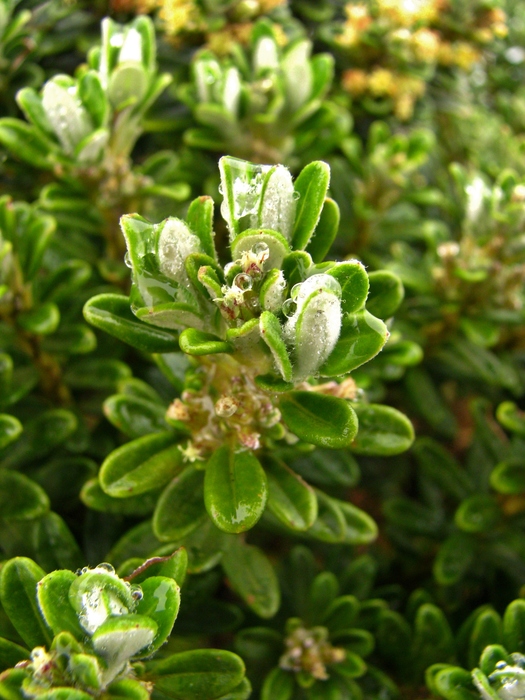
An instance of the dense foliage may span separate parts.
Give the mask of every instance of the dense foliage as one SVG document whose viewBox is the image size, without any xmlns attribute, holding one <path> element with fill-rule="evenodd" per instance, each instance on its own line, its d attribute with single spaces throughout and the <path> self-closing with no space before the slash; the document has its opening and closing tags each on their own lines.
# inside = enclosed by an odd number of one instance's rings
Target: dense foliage
<svg viewBox="0 0 525 700">
<path fill-rule="evenodd" d="M 507 700 L 525 697 L 525 5 L 516 0 L 35 0 L 0 0 L 0 699 L 261 700 Z"/>
</svg>

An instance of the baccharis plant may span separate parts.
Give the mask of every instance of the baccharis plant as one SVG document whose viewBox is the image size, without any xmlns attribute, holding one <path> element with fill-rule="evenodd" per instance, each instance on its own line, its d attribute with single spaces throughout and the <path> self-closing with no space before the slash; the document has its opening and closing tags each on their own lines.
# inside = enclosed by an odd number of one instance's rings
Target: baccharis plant
<svg viewBox="0 0 525 700">
<path fill-rule="evenodd" d="M 88 321 L 141 348 L 176 351 L 175 331 L 179 331 L 179 347 L 191 360 L 181 392 L 149 433 L 117 449 L 103 463 L 99 478 L 102 489 L 110 496 L 120 499 L 163 488 L 154 513 L 153 528 L 160 540 L 175 540 L 195 529 L 205 516 L 204 505 L 215 526 L 227 533 L 239 533 L 256 525 L 267 505 L 278 522 L 294 531 L 308 531 L 324 540 L 321 510 L 335 512 L 349 530 L 340 540 L 367 541 L 375 536 L 375 524 L 357 508 L 316 492 L 281 458 L 293 445 L 299 452 L 311 445 L 327 448 L 348 448 L 362 454 L 394 454 L 409 447 L 413 436 L 411 423 L 393 408 L 368 404 L 349 374 L 379 352 L 389 337 L 386 324 L 366 310 L 370 279 L 360 261 L 322 262 L 338 229 L 338 207 L 326 194 L 329 183 L 329 166 L 317 161 L 305 167 L 295 181 L 284 166 L 261 166 L 224 156 L 220 162 L 223 216 L 229 233 L 230 260 L 222 265 L 214 245 L 213 200 L 202 196 L 191 203 L 186 220 L 171 218 L 155 225 L 136 215 L 122 217 L 133 281 L 130 303 L 137 320 L 130 322 L 125 297 L 110 295 L 95 296 L 84 308 Z M 381 276 L 372 291 L 380 314 L 382 296 L 389 296 Z M 378 446 L 377 433 L 383 433 L 384 444 Z M 171 364 L 160 355 L 160 367 Z"/>
<path fill-rule="evenodd" d="M 57 181 L 43 188 L 40 197 L 40 206 L 55 215 L 59 224 L 67 228 L 74 224 L 87 233 L 101 233 L 105 236 L 110 259 L 119 259 L 123 253 L 123 240 L 115 229 L 122 212 L 149 196 L 159 195 L 178 200 L 188 197 L 188 188 L 183 184 L 167 180 L 160 175 L 158 158 L 154 159 L 152 176 L 148 164 L 134 170 L 130 155 L 143 129 L 144 115 L 173 78 L 167 73 L 159 74 L 157 67 L 155 35 L 151 19 L 140 17 L 128 25 L 120 25 L 107 17 L 102 23 L 102 45 L 90 51 L 87 65 L 80 67 L 75 77 L 61 73 L 47 81 L 40 92 L 28 86 L 18 92 L 17 101 L 28 122 L 7 117 L 0 120 L 0 141 L 14 156 L 39 169 L 51 171 Z"/>
<path fill-rule="evenodd" d="M 250 688 L 245 680 L 243 662 L 232 653 L 213 649 L 194 650 L 152 659 L 171 633 L 180 605 L 180 582 L 184 580 L 187 557 L 183 549 L 171 556 L 144 562 L 140 567 L 122 579 L 108 563 L 76 571 L 60 570 L 47 574 L 30 559 L 19 557 L 5 562 L 0 575 L 0 600 L 21 644 L 0 637 L 0 659 L 3 667 L 14 666 L 0 673 L 0 697 L 5 700 L 46 698 L 50 700 L 87 700 L 91 698 L 128 698 L 132 700 L 147 700 L 155 689 L 155 697 L 178 699 L 217 698 L 227 696 L 235 688 L 239 698 L 247 698 Z"/>
<path fill-rule="evenodd" d="M 190 107 L 199 126 L 187 129 L 184 135 L 185 142 L 190 146 L 223 153 L 264 163 L 284 163 L 295 166 L 329 153 L 342 137 L 348 133 L 351 123 L 348 113 L 327 97 L 333 80 L 334 64 L 332 56 L 325 53 L 312 54 L 313 45 L 310 39 L 302 37 L 289 41 L 284 37 L 285 47 L 281 46 L 274 28 L 268 20 L 259 20 L 252 29 L 249 48 L 243 50 L 237 46 L 230 57 L 221 57 L 208 50 L 196 55 L 192 65 L 192 83 L 183 86 L 180 92 L 182 100 Z"/>
</svg>

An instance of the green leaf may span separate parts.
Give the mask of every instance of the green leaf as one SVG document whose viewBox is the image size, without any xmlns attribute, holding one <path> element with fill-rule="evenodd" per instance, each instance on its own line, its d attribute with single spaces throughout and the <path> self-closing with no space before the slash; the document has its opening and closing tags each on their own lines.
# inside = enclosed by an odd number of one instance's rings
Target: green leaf
<svg viewBox="0 0 525 700">
<path fill-rule="evenodd" d="M 448 622 L 443 612 L 436 606 L 426 602 L 418 608 L 414 624 L 414 632 L 412 648 L 415 659 L 414 671 L 422 674 L 430 664 L 434 663 L 450 661 L 454 653 L 454 639 Z"/>
<path fill-rule="evenodd" d="M 147 700 L 151 697 L 149 692 L 140 681 L 129 678 L 125 678 L 111 683 L 106 689 L 108 700 L 114 699 L 117 700 Z"/>
<path fill-rule="evenodd" d="M 291 362 L 286 345 L 283 339 L 282 329 L 278 319 L 274 314 L 269 311 L 263 311 L 259 320 L 261 337 L 271 350 L 276 366 L 285 382 L 291 382 L 292 378 L 293 370 Z"/>
<path fill-rule="evenodd" d="M 205 698 L 212 700 L 218 698 L 232 690 L 240 684 L 244 675 L 244 664 L 238 656 L 228 651 L 213 649 L 200 649 L 174 654 L 160 661 L 146 662 L 146 671 L 154 680 L 156 689 L 172 700 L 201 700 Z"/>
<path fill-rule="evenodd" d="M 317 517 L 317 498 L 312 488 L 293 471 L 283 463 L 275 459 L 269 458 L 264 463 L 265 470 L 268 480 L 268 507 L 281 522 L 292 529 L 297 531 L 306 530 L 313 524 Z"/>
<path fill-rule="evenodd" d="M 171 632 L 179 610 L 180 602 L 180 588 L 174 579 L 163 576 L 150 576 L 140 584 L 143 596 L 140 600 L 136 609 L 136 613 L 154 620 L 157 626 L 157 634 L 142 656 L 149 656 L 161 646 L 167 639 Z"/>
<path fill-rule="evenodd" d="M 90 299 L 84 307 L 84 317 L 89 323 L 98 328 L 144 352 L 167 353 L 177 349 L 177 342 L 176 337 L 172 332 L 138 321 L 131 311 L 129 299 L 125 296 L 114 294 L 100 294 Z"/>
<path fill-rule="evenodd" d="M 60 322 L 60 313 L 58 307 L 53 303 L 45 303 L 30 310 L 22 313 L 17 316 L 17 323 L 25 331 L 39 335 L 48 335 L 55 332 Z"/>
<path fill-rule="evenodd" d="M 418 438 L 414 444 L 413 451 L 420 469 L 426 475 L 442 489 L 456 500 L 460 501 L 471 495 L 475 488 L 470 477 L 466 471 L 443 446 L 429 438 Z"/>
<path fill-rule="evenodd" d="M 32 480 L 20 473 L 5 469 L 0 469 L 0 522 L 21 521 L 33 520 L 46 514 L 49 509 L 49 500 L 44 490 Z"/>
<path fill-rule="evenodd" d="M 27 696 L 22 690 L 22 683 L 28 678 L 28 674 L 26 670 L 13 668 L 8 670 L 0 676 L 0 697 L 4 700 L 24 700 Z"/>
<path fill-rule="evenodd" d="M 356 260 L 352 261 L 338 263 L 327 272 L 339 282 L 342 294 L 341 299 L 341 310 L 344 315 L 356 312 L 363 306 L 367 298 L 369 287 L 369 279 L 363 264 Z"/>
<path fill-rule="evenodd" d="M 296 251 L 306 248 L 320 219 L 330 179 L 330 167 L 322 161 L 315 161 L 306 166 L 301 172 L 294 183 L 295 191 L 299 196 L 292 238 L 292 246 Z"/>
<path fill-rule="evenodd" d="M 84 484 L 80 493 L 80 500 L 91 509 L 106 513 L 117 515 L 146 516 L 153 512 L 158 500 L 159 494 L 158 490 L 151 491 L 147 493 L 127 498 L 119 498 L 111 497 L 102 490 L 98 477 L 89 480 Z"/>
<path fill-rule="evenodd" d="M 71 301 L 72 293 L 82 288 L 90 278 L 92 274 L 91 266 L 82 260 L 68 260 L 60 265 L 41 282 L 40 291 L 40 297 L 42 301 L 49 302 L 54 302 L 58 304 Z"/>
<path fill-rule="evenodd" d="M 0 637 L 0 673 L 5 670 L 14 667 L 18 662 L 29 658 L 29 651 L 26 649 L 6 639 Z M 1 680 L 0 682 L 0 697 L 2 697 L 1 693 L 2 691 Z"/>
<path fill-rule="evenodd" d="M 336 503 L 344 518 L 345 522 L 345 527 L 343 541 L 347 544 L 359 545 L 360 544 L 367 544 L 375 540 L 378 534 L 378 529 L 374 520 L 364 511 L 350 503 L 337 500 Z"/>
<path fill-rule="evenodd" d="M 124 614 L 119 616 L 110 616 L 96 628 L 91 637 L 91 643 L 96 654 L 102 657 L 108 666 L 108 672 L 116 674 L 122 670 L 124 666 L 129 659 L 142 653 L 146 653 L 158 633 L 157 623 L 149 616 L 135 614 Z"/>
<path fill-rule="evenodd" d="M 354 411 L 347 402 L 336 397 L 320 394 L 315 392 L 297 391 L 286 394 L 281 398 L 280 407 L 283 419 L 289 429 L 302 440 L 323 447 L 337 449 L 349 446 L 357 432 L 358 422 Z"/>
<path fill-rule="evenodd" d="M 276 667 L 266 677 L 261 692 L 261 700 L 291 700 L 293 696 L 295 686 L 293 674 Z"/>
<path fill-rule="evenodd" d="M 391 317 L 400 305 L 404 297 L 404 288 L 402 282 L 394 273 L 384 270 L 369 273 L 370 289 L 366 305 L 368 311 L 375 316 L 382 319 L 386 319 Z"/>
<path fill-rule="evenodd" d="M 329 251 L 339 229 L 340 217 L 340 212 L 339 207 L 335 201 L 330 198 L 326 198 L 321 213 L 319 220 L 313 234 L 306 247 L 306 251 L 311 255 L 314 262 L 318 263 L 322 262 Z"/>
<path fill-rule="evenodd" d="M 493 488 L 501 494 L 510 495 L 515 495 L 525 492 L 525 465 L 521 459 L 517 460 L 510 460 L 499 463 L 490 474 L 490 483 Z"/>
<path fill-rule="evenodd" d="M 166 431 L 168 427 L 165 418 L 166 410 L 164 406 L 147 399 L 121 394 L 116 394 L 105 400 L 103 406 L 104 414 L 112 424 L 118 428 L 130 438 L 138 438 L 153 433 Z"/>
<path fill-rule="evenodd" d="M 445 586 L 454 584 L 458 582 L 464 577 L 475 560 L 476 551 L 475 544 L 471 536 L 461 532 L 456 532 L 443 542 L 433 563 L 433 573 L 435 578 L 438 583 Z"/>
<path fill-rule="evenodd" d="M 49 148 L 47 143 L 37 132 L 35 128 L 19 120 L 10 118 L 0 119 L 0 143 L 18 158 L 37 168 L 46 169 L 52 168 L 53 162 L 49 155 Z"/>
<path fill-rule="evenodd" d="M 56 570 L 44 577 L 39 583 L 37 589 L 38 604 L 44 619 L 55 635 L 61 632 L 68 632 L 81 643 L 85 637 L 85 632 L 79 623 L 77 613 L 69 602 L 69 590 L 73 582 L 77 579 L 77 575 L 71 571 L 65 570 Z"/>
<path fill-rule="evenodd" d="M 479 693 L 475 690 L 473 686 L 470 672 L 458 667 L 437 664 L 428 668 L 427 675 L 427 684 L 434 689 L 440 695 L 447 700 L 479 700 Z"/>
<path fill-rule="evenodd" d="M 317 449 L 315 451 L 291 463 L 291 467 L 307 481 L 324 486 L 335 486 L 346 487 L 355 486 L 359 479 L 360 474 L 358 465 L 354 457 L 347 452 Z"/>
<path fill-rule="evenodd" d="M 47 513 L 44 517 L 40 518 L 35 528 L 34 537 L 37 562 L 48 571 L 60 568 L 76 569 L 81 566 L 84 561 L 84 556 L 76 542 L 75 538 L 62 518 L 57 513 Z"/>
<path fill-rule="evenodd" d="M 257 627 L 244 628 L 236 634 L 234 643 L 236 651 L 245 659 L 249 661 L 262 662 L 272 665 L 277 663 L 282 652 L 283 646 L 283 637 L 281 633 L 276 630 L 261 626 Z"/>
<path fill-rule="evenodd" d="M 344 375 L 372 359 L 382 348 L 388 339 L 389 333 L 386 324 L 365 310 L 357 313 L 344 317 L 339 338 L 332 352 L 320 370 L 321 374 L 328 377 Z"/>
<path fill-rule="evenodd" d="M 366 673 L 367 667 L 366 663 L 356 654 L 350 651 L 346 650 L 344 660 L 333 665 L 332 668 L 334 672 L 343 676 L 346 678 L 357 678 L 362 676 Z"/>
<path fill-rule="evenodd" d="M 234 533 L 242 532 L 253 527 L 263 513 L 268 495 L 267 478 L 257 458 L 250 452 L 237 452 L 224 446 L 214 452 L 206 467 L 204 494 L 206 508 L 215 525 L 225 532 Z"/>
<path fill-rule="evenodd" d="M 318 504 L 318 517 L 314 523 L 308 531 L 308 535 L 316 539 L 326 542 L 334 543 L 343 541 L 346 533 L 346 520 L 342 511 L 339 507 L 339 503 L 322 492 L 316 489 Z"/>
<path fill-rule="evenodd" d="M 40 461 L 43 457 L 70 438 L 78 428 L 78 422 L 76 416 L 70 411 L 63 409 L 54 409 L 41 412 L 38 416 L 24 425 L 24 440 L 18 441 L 10 446 L 0 458 L 1 466 L 7 468 L 18 468 L 36 460 Z"/>
<path fill-rule="evenodd" d="M 499 405 L 496 412 L 496 417 L 502 426 L 521 437 L 525 437 L 525 413 L 519 409 L 515 403 L 510 401 L 505 401 Z"/>
<path fill-rule="evenodd" d="M 473 668 L 477 665 L 481 655 L 486 647 L 490 644 L 500 644 L 503 642 L 502 623 L 500 615 L 490 607 L 486 607 L 479 615 L 476 619 L 473 626 L 468 643 L 467 664 L 467 668 Z"/>
<path fill-rule="evenodd" d="M 256 614 L 263 618 L 271 618 L 278 610 L 280 603 L 280 593 L 278 581 L 274 569 L 266 556 L 257 546 L 243 544 L 238 538 L 234 538 L 229 544 L 223 555 L 222 565 L 232 588 Z"/>
<path fill-rule="evenodd" d="M 181 333 L 179 339 L 180 349 L 187 354 L 197 356 L 220 353 L 229 353 L 233 352 L 233 347 L 229 342 L 221 340 L 220 338 L 210 333 L 208 333 L 192 328 L 188 328 Z"/>
<path fill-rule="evenodd" d="M 163 432 L 147 435 L 132 441 L 113 451 L 102 464 L 99 476 L 101 486 L 108 495 L 120 498 L 124 498 L 140 494 L 162 486 L 181 471 L 183 466 L 181 453 L 177 443 L 177 436 L 170 432 Z"/>
<path fill-rule="evenodd" d="M 5 563 L 0 573 L 0 601 L 9 619 L 22 639 L 31 649 L 37 646 L 48 646 L 51 641 L 51 635 L 41 616 L 37 601 L 37 584 L 45 576 L 45 572 L 30 559 L 23 557 L 17 557 Z"/>
<path fill-rule="evenodd" d="M 191 230 L 198 236 L 202 246 L 203 252 L 215 260 L 217 256 L 214 243 L 213 220 L 213 212 L 214 206 L 212 197 L 207 196 L 202 196 L 192 201 L 189 207 L 186 218 L 187 223 Z"/>
<path fill-rule="evenodd" d="M 18 439 L 23 430 L 22 425 L 19 420 L 12 416 L 7 414 L 0 414 L 0 451 L 6 447 L 11 443 Z"/>
<path fill-rule="evenodd" d="M 516 652 L 523 654 L 525 650 L 525 600 L 519 599 L 512 601 L 507 607 L 503 619 L 503 639 L 505 648 L 512 652 Z"/>
<path fill-rule="evenodd" d="M 203 472 L 190 465 L 185 467 L 183 471 L 171 481 L 163 492 L 158 501 L 153 520 L 153 531 L 160 541 L 175 541 L 183 538 L 201 524 L 207 518 L 204 503 L 204 476 Z"/>
<path fill-rule="evenodd" d="M 102 358 L 84 358 L 86 359 L 76 360 L 71 362 L 64 373 L 64 379 L 67 384 L 73 388 L 78 389 L 115 390 L 116 386 L 118 382 L 131 376 L 131 370 L 125 363 L 117 360 Z"/>
<path fill-rule="evenodd" d="M 353 452 L 358 454 L 374 456 L 388 456 L 401 453 L 409 449 L 414 440 L 414 429 L 409 419 L 401 412 L 391 407 L 378 404 L 353 403 L 352 406 L 357 416 L 359 423 L 358 433 L 351 446 Z"/>
<path fill-rule="evenodd" d="M 464 500 L 456 511 L 454 518 L 456 525 L 462 530 L 475 533 L 492 531 L 499 521 L 501 517 L 501 512 L 497 503 L 493 497 L 485 494 L 475 494 Z"/>
</svg>

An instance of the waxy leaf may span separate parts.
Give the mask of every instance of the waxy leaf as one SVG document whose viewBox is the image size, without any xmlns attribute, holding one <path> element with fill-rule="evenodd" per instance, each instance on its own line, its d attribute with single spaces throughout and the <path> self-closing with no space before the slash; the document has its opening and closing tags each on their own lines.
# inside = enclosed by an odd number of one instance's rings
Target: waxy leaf
<svg viewBox="0 0 525 700">
<path fill-rule="evenodd" d="M 204 253 L 214 259 L 216 259 L 216 254 L 214 242 L 213 221 L 213 212 L 214 206 L 212 197 L 202 196 L 192 201 L 187 212 L 186 220 L 191 231 L 198 236 Z"/>
<path fill-rule="evenodd" d="M 101 486 L 108 495 L 120 498 L 124 498 L 137 495 L 162 486 L 182 469 L 182 456 L 177 444 L 177 436 L 170 432 L 162 432 L 144 436 L 126 444 L 112 452 L 102 464 L 99 476 Z"/>
<path fill-rule="evenodd" d="M 166 640 L 170 634 L 179 610 L 180 600 L 180 587 L 174 579 L 163 576 L 150 576 L 140 584 L 143 595 L 136 609 L 136 613 L 154 620 L 157 626 L 156 635 L 144 654 L 148 656 L 159 648 Z"/>
<path fill-rule="evenodd" d="M 392 407 L 374 404 L 353 403 L 353 408 L 357 415 L 359 423 L 358 433 L 351 446 L 352 451 L 358 454 L 387 456 L 401 453 L 409 449 L 414 440 L 414 430 L 412 424 L 406 416 Z"/>
<path fill-rule="evenodd" d="M 29 651 L 23 647 L 8 640 L 0 637 L 0 673 L 5 670 L 14 667 L 18 662 L 29 658 Z M 0 683 L 0 694 L 2 690 L 1 681 Z"/>
<path fill-rule="evenodd" d="M 317 517 L 317 500 L 314 490 L 298 475 L 282 462 L 270 458 L 265 461 L 265 469 L 268 480 L 268 507 L 282 523 L 294 530 L 306 530 L 313 524 Z"/>
<path fill-rule="evenodd" d="M 291 700 L 293 696 L 295 685 L 293 675 L 289 672 L 285 671 L 276 666 L 266 677 L 261 692 L 261 700 Z"/>
<path fill-rule="evenodd" d="M 77 575 L 71 571 L 65 570 L 57 570 L 47 575 L 38 583 L 37 590 L 38 603 L 43 617 L 55 635 L 61 632 L 68 632 L 80 642 L 85 638 L 85 631 L 79 624 L 77 612 L 72 607 L 69 601 L 69 590 L 73 582 L 77 579 Z"/>
<path fill-rule="evenodd" d="M 188 328 L 181 333 L 179 339 L 180 350 L 190 355 L 194 355 L 198 356 L 219 353 L 229 353 L 233 352 L 233 347 L 229 342 L 221 340 L 220 338 L 212 334 L 197 330 L 193 328 Z"/>
<path fill-rule="evenodd" d="M 269 311 L 263 311 L 259 320 L 261 337 L 270 349 L 272 353 L 276 366 L 285 382 L 291 382 L 293 369 L 286 345 L 283 338 L 282 329 L 278 319 L 274 314 Z"/>
<path fill-rule="evenodd" d="M 162 541 L 175 541 L 183 538 L 202 523 L 207 518 L 204 503 L 204 473 L 192 466 L 187 466 L 165 489 L 158 501 L 153 520 L 153 529 L 157 537 Z"/>
<path fill-rule="evenodd" d="M 147 399 L 121 394 L 117 394 L 106 399 L 103 405 L 104 414 L 110 422 L 131 438 L 137 438 L 153 433 L 166 431 L 168 427 L 165 418 L 166 409 L 163 405 Z"/>
<path fill-rule="evenodd" d="M 507 606 L 503 619 L 503 640 L 505 648 L 521 654 L 525 653 L 525 601 L 521 599 L 516 599 Z"/>
<path fill-rule="evenodd" d="M 0 522 L 21 521 L 33 520 L 46 514 L 50 510 L 49 498 L 43 489 L 36 483 L 21 473 L 5 469 L 0 469 Z"/>
<path fill-rule="evenodd" d="M 401 281 L 394 273 L 384 270 L 369 273 L 370 289 L 369 296 L 367 302 L 367 309 L 370 313 L 379 318 L 384 319 L 390 318 L 400 305 L 404 297 L 404 289 Z"/>
<path fill-rule="evenodd" d="M 160 661 L 146 662 L 146 673 L 154 679 L 156 689 L 172 700 L 202 700 L 206 698 L 210 700 L 218 699 L 239 685 L 244 675 L 244 664 L 238 656 L 228 651 L 213 649 L 201 649 L 174 654 Z"/>
<path fill-rule="evenodd" d="M 265 618 L 271 618 L 278 610 L 280 603 L 280 591 L 277 577 L 273 568 L 266 556 L 257 546 L 243 544 L 238 537 L 229 541 L 229 546 L 225 549 L 222 560 L 222 565 L 231 586 L 250 608 L 259 616 Z"/>
<path fill-rule="evenodd" d="M 495 499 L 489 495 L 483 494 L 476 494 L 469 497 L 462 502 L 455 514 L 454 519 L 457 526 L 462 530 L 469 532 L 487 532 L 493 530 L 501 517 L 501 511 Z"/>
<path fill-rule="evenodd" d="M 215 525 L 225 532 L 238 533 L 251 528 L 260 518 L 266 505 L 267 495 L 267 478 L 257 458 L 250 452 L 235 452 L 225 446 L 218 449 L 209 460 L 206 469 L 204 488 L 204 495 L 206 508 Z"/>
<path fill-rule="evenodd" d="M 358 421 L 355 413 L 349 404 L 345 400 L 311 391 L 296 391 L 287 393 L 281 398 L 280 405 L 282 416 L 289 429 L 302 440 L 323 447 L 337 449 L 349 446 L 357 433 Z"/>
<path fill-rule="evenodd" d="M 330 168 L 325 162 L 315 161 L 306 166 L 301 172 L 294 183 L 295 191 L 300 195 L 297 204 L 296 215 L 292 237 L 292 247 L 296 250 L 301 250 L 306 248 L 319 221 L 323 207 L 330 180 Z"/>
<path fill-rule="evenodd" d="M 100 294 L 90 299 L 84 307 L 84 317 L 89 323 L 140 350 L 147 352 L 163 353 L 172 352 L 177 349 L 177 343 L 176 336 L 168 330 L 161 329 L 138 321 L 130 309 L 130 302 L 127 297 L 115 294 Z"/>
<path fill-rule="evenodd" d="M 325 376 L 339 376 L 347 373 L 367 362 L 379 352 L 387 341 L 389 334 L 387 327 L 382 321 L 365 310 L 346 316 L 343 321 L 339 339 L 327 360 L 320 369 L 321 374 Z"/>
<path fill-rule="evenodd" d="M 58 308 L 53 302 L 49 302 L 17 315 L 17 324 L 25 331 L 39 335 L 48 335 L 55 332 L 60 322 L 60 313 Z"/>
<path fill-rule="evenodd" d="M 22 424 L 13 416 L 6 414 L 0 414 L 0 450 L 4 449 L 8 445 L 18 439 L 23 430 Z"/>
<path fill-rule="evenodd" d="M 37 584 L 45 576 L 45 572 L 30 559 L 23 557 L 17 557 L 5 563 L 0 573 L 0 602 L 8 617 L 20 636 L 29 647 L 48 645 L 51 641 L 51 634 L 41 615 L 37 601 Z"/>
<path fill-rule="evenodd" d="M 335 278 L 339 283 L 341 287 L 341 310 L 343 314 L 353 313 L 359 310 L 363 305 L 367 298 L 369 287 L 369 279 L 363 264 L 356 260 L 338 263 L 326 273 Z"/>
<path fill-rule="evenodd" d="M 311 239 L 306 247 L 306 250 L 311 256 L 315 264 L 322 262 L 329 251 L 338 231 L 340 220 L 340 212 L 339 207 L 335 201 L 326 197 L 320 217 Z"/>
</svg>

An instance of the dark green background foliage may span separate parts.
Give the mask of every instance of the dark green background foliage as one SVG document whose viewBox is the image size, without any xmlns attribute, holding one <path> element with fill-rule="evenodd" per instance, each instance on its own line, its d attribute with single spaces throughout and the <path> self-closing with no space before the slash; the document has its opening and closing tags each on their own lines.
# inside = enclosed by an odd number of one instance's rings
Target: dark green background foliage
<svg viewBox="0 0 525 700">
<path fill-rule="evenodd" d="M 507 700 L 525 695 L 525 5 L 514 0 L 0 0 L 0 698 L 234 700 Z"/>
</svg>

